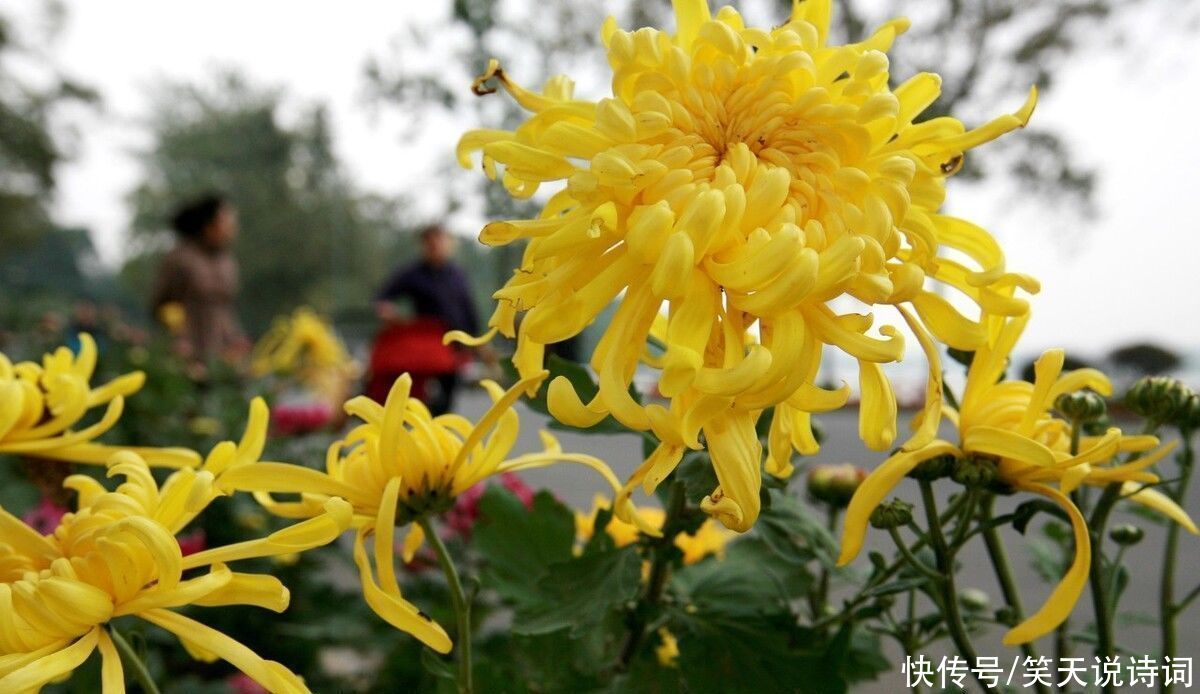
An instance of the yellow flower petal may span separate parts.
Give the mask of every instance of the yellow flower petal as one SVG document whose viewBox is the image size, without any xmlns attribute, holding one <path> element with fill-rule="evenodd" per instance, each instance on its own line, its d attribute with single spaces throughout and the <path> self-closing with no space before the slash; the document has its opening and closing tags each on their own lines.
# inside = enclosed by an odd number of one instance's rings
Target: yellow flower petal
<svg viewBox="0 0 1200 694">
<path fill-rule="evenodd" d="M 1003 639 L 1005 647 L 1028 643 L 1054 630 L 1069 616 L 1082 593 L 1087 582 L 1091 563 L 1090 538 L 1086 521 L 1070 499 L 1051 487 L 1039 484 L 1029 484 L 1022 488 L 1046 497 L 1060 506 L 1069 516 L 1074 534 L 1075 554 L 1071 566 L 1041 608 L 1033 615 L 1007 632 Z"/>
</svg>

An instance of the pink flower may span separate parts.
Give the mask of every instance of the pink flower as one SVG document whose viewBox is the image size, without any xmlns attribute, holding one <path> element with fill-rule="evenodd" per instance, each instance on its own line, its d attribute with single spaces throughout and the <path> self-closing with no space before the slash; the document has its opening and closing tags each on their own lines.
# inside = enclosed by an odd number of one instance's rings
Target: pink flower
<svg viewBox="0 0 1200 694">
<path fill-rule="evenodd" d="M 178 537 L 178 542 L 182 555 L 186 556 L 197 553 L 206 549 L 206 536 L 205 532 L 202 528 L 199 528 L 185 535 Z"/>
<path fill-rule="evenodd" d="M 68 509 L 58 504 L 49 497 L 43 496 L 38 506 L 32 509 L 23 516 L 23 520 L 26 524 L 44 535 L 52 534 L 60 523 L 64 515 L 68 513 Z"/>
<path fill-rule="evenodd" d="M 470 538 L 472 528 L 479 516 L 479 502 L 485 491 L 485 483 L 479 483 L 459 495 L 453 508 L 444 515 L 446 525 L 452 533 L 457 534 L 466 539 Z M 501 484 L 524 504 L 526 508 L 532 508 L 534 495 L 534 491 L 515 474 L 508 472 L 500 476 Z"/>
<path fill-rule="evenodd" d="M 324 403 L 303 403 L 299 404 L 283 404 L 275 406 L 271 411 L 272 426 L 276 434 L 285 436 L 309 433 L 322 429 L 330 424 L 333 418 L 333 413 L 331 407 Z"/>
<path fill-rule="evenodd" d="M 243 673 L 239 672 L 228 677 L 225 681 L 233 694 L 267 694 L 268 690 Z"/>
</svg>

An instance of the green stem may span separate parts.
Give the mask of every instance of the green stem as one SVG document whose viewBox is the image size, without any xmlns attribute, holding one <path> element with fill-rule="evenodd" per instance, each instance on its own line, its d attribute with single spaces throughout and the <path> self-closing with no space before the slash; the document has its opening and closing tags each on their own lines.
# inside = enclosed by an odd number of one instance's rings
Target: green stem
<svg viewBox="0 0 1200 694">
<path fill-rule="evenodd" d="M 648 614 L 656 608 L 660 602 L 668 582 L 671 555 L 670 550 L 674 545 L 674 538 L 678 533 L 678 519 L 685 512 L 687 505 L 683 484 L 676 480 L 671 483 L 663 526 L 663 536 L 654 540 L 651 551 L 651 567 L 646 589 L 637 606 L 629 613 L 627 634 L 618 659 L 617 670 L 623 672 L 627 671 L 637 654 L 648 632 Z"/>
<path fill-rule="evenodd" d="M 1112 483 L 1105 488 L 1094 509 L 1089 525 L 1090 537 L 1092 548 L 1092 559 L 1089 571 L 1089 579 L 1095 616 L 1097 643 L 1096 656 L 1111 658 L 1115 655 L 1115 647 L 1113 629 L 1113 617 L 1107 594 L 1107 584 L 1104 579 L 1103 563 L 1103 542 L 1107 521 L 1113 507 L 1120 498 L 1121 483 Z M 1116 690 L 1111 686 L 1106 686 L 1103 690 L 1107 693 Z"/>
<path fill-rule="evenodd" d="M 1005 547 L 997 527 L 993 524 L 995 495 L 988 494 L 981 505 L 982 533 L 987 551 L 992 564 L 1006 604 L 1012 612 L 1016 623 L 1024 622 L 1025 614 L 1019 592 L 1014 579 Z M 1038 656 L 1031 641 L 1020 646 L 1025 657 L 1038 661 Z M 1049 692 L 1049 687 L 1039 681 L 1037 688 L 1039 692 Z"/>
<path fill-rule="evenodd" d="M 145 694 L 161 694 L 144 662 L 132 647 L 118 631 L 110 624 L 108 628 L 108 632 L 124 663 L 132 672 Z"/>
<path fill-rule="evenodd" d="M 928 525 L 928 532 L 931 546 L 935 554 L 939 570 L 943 578 L 939 583 L 943 598 L 944 615 L 950 635 L 960 654 L 964 658 L 980 686 L 985 690 L 991 690 L 981 678 L 976 668 L 977 656 L 966 630 L 959 608 L 955 584 L 953 560 L 943 534 L 932 485 L 928 480 L 920 480 L 920 488 Z"/>
<path fill-rule="evenodd" d="M 816 601 L 811 605 L 814 620 L 819 620 L 825 615 L 828 602 L 830 572 L 827 567 L 822 566 L 817 589 Z M 840 509 L 831 503 L 827 508 L 826 525 L 831 534 L 836 534 L 837 521 Z"/>
<path fill-rule="evenodd" d="M 1160 589 L 1161 656 L 1174 658 L 1177 653 L 1177 631 L 1176 618 L 1182 610 L 1175 604 L 1174 585 L 1180 526 L 1173 522 L 1168 525 Z M 1166 491 L 1171 499 L 1181 506 L 1185 498 L 1194 466 L 1194 454 L 1191 431 L 1181 430 L 1182 450 L 1179 459 L 1181 473 L 1178 483 Z M 1164 679 L 1159 692 L 1168 693 L 1173 690 L 1173 685 L 1167 684 Z M 1194 590 L 1185 600 L 1189 603 L 1195 594 Z"/>
<path fill-rule="evenodd" d="M 826 616 L 813 623 L 812 628 L 818 630 L 840 622 L 853 615 L 853 609 L 868 599 L 868 592 L 892 577 L 908 562 L 902 557 L 896 560 L 861 587 L 857 594 L 845 602 L 841 610 L 834 614 Z M 910 553 L 918 551 L 928 544 L 928 538 L 919 526 L 910 520 L 910 527 L 918 539 L 908 548 Z M 946 523 L 957 513 L 962 497 L 958 497 L 941 516 L 941 523 Z"/>
<path fill-rule="evenodd" d="M 471 606 L 464 591 L 455 565 L 445 545 L 437 534 L 428 518 L 422 518 L 417 521 L 435 552 L 447 581 L 457 621 L 456 635 L 459 667 L 458 688 L 460 694 L 470 694 L 474 691 L 471 642 Z"/>
<path fill-rule="evenodd" d="M 1176 616 L 1183 613 L 1197 597 L 1200 597 L 1200 584 L 1198 584 L 1181 600 L 1175 605 L 1173 611 Z"/>
<path fill-rule="evenodd" d="M 898 529 L 893 527 L 888 530 L 902 557 L 913 569 L 936 583 L 940 583 L 943 579 L 942 575 L 922 563 L 910 550 L 899 533 Z"/>
</svg>

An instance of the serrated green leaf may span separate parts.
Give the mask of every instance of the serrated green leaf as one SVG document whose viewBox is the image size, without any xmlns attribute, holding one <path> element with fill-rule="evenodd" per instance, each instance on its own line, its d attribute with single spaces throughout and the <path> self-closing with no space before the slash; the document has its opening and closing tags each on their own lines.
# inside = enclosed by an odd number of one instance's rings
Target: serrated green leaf
<svg viewBox="0 0 1200 694">
<path fill-rule="evenodd" d="M 544 489 L 535 495 L 532 509 L 527 509 L 521 501 L 511 493 L 496 484 L 486 490 L 479 502 L 480 518 L 474 529 L 472 543 L 484 560 L 483 583 L 507 599 L 520 604 L 539 601 L 541 597 L 536 583 L 551 565 L 568 560 L 572 557 L 576 533 L 574 514 Z"/>
<path fill-rule="evenodd" d="M 587 554 L 571 560 L 552 565 L 537 584 L 538 599 L 518 609 L 513 626 L 514 632 L 522 634 L 544 634 L 566 629 L 573 635 L 585 632 L 604 621 L 612 611 L 635 599 L 640 585 L 641 558 L 632 546 L 616 551 Z"/>
</svg>

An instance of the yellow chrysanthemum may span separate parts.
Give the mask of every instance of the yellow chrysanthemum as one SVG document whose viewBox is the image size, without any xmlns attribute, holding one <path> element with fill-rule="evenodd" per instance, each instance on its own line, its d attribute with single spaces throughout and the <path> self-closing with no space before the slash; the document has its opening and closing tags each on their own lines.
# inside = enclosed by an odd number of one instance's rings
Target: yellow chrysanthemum
<svg viewBox="0 0 1200 694">
<path fill-rule="evenodd" d="M 144 374 L 139 371 L 127 374 L 99 387 L 89 384 L 97 362 L 97 346 L 89 334 L 79 334 L 80 347 L 78 355 L 63 346 L 43 357 L 41 364 L 30 361 L 14 364 L 0 352 L 0 453 L 47 458 L 83 463 L 104 464 L 116 450 L 133 450 L 154 466 L 175 467 L 194 466 L 201 460 L 193 451 L 175 448 L 116 448 L 92 442 L 117 423 L 123 411 L 124 397 L 138 391 L 144 383 Z M 100 420 L 74 430 L 92 409 L 104 406 Z"/>
<path fill-rule="evenodd" d="M 725 547 L 732 538 L 732 533 L 712 520 L 707 520 L 693 533 L 680 533 L 675 537 L 674 544 L 683 554 L 683 563 L 687 565 L 694 564 L 709 556 L 724 558 Z M 598 512 L 611 508 L 610 498 L 598 493 L 593 499 L 593 507 L 590 513 L 575 511 L 577 537 L 585 543 L 594 535 Z M 625 547 L 638 541 L 643 534 L 636 525 L 625 522 L 614 515 L 607 526 L 606 531 L 617 547 Z M 660 508 L 646 508 L 638 510 L 643 524 L 660 530 L 665 520 L 665 513 Z"/>
<path fill-rule="evenodd" d="M 168 302 L 161 305 L 157 311 L 156 316 L 162 326 L 172 335 L 181 335 L 186 326 L 187 318 L 187 310 L 181 302 Z"/>
<path fill-rule="evenodd" d="M 543 451 L 505 459 L 518 437 L 519 419 L 512 406 L 526 389 L 537 386 L 548 375 L 544 371 L 520 382 L 506 392 L 491 380 L 483 383 L 494 403 L 475 425 L 460 415 L 448 414 L 433 417 L 421 401 L 409 397 L 412 381 L 407 373 L 397 380 L 383 405 L 361 396 L 346 403 L 345 411 L 363 422 L 329 448 L 325 472 L 282 463 L 260 463 L 232 468 L 217 481 L 222 489 L 252 491 L 266 508 L 283 517 L 302 518 L 318 514 L 331 497 L 343 497 L 353 505 L 357 533 L 353 553 L 361 575 L 361 587 L 368 605 L 390 624 L 416 637 L 443 654 L 451 649 L 451 642 L 444 629 L 402 597 L 394 567 L 394 535 L 396 527 L 412 523 L 403 545 L 404 560 L 409 562 L 426 537 L 414 521 L 449 510 L 457 496 L 490 476 L 566 462 L 581 464 L 596 470 L 615 491 L 621 485 L 606 464 L 591 456 L 563 452 L 554 437 L 541 431 Z M 300 501 L 279 502 L 270 493 L 300 493 Z M 368 555 L 365 540 L 374 535 L 374 568 Z M 625 515 L 638 519 L 635 509 Z"/>
<path fill-rule="evenodd" d="M 1024 644 L 1052 631 L 1069 616 L 1087 581 L 1092 557 L 1087 521 L 1067 495 L 1082 484 L 1104 486 L 1120 481 L 1124 497 L 1155 510 L 1196 534 L 1197 529 L 1184 510 L 1159 491 L 1143 487 L 1159 480 L 1148 468 L 1172 450 L 1174 444 L 1157 447 L 1158 439 L 1152 436 L 1127 436 L 1115 427 L 1098 437 L 1082 437 L 1076 455 L 1071 453 L 1071 426 L 1049 412 L 1058 396 L 1088 388 L 1109 396 L 1112 387 L 1104 374 L 1088 367 L 1063 374 L 1064 351 L 1048 350 L 1036 363 L 1036 381 L 1001 380 L 1010 354 L 1026 324 L 1028 316 L 1007 320 L 997 333 L 994 343 L 975 353 L 958 412 L 947 407 L 944 414 L 958 428 L 959 444 L 936 440 L 921 448 L 897 453 L 884 462 L 861 483 L 847 510 L 839 565 L 852 561 L 862 548 L 871 513 L 893 488 L 923 461 L 943 455 L 954 456 L 959 462 L 979 457 L 996 461 L 998 480 L 1014 489 L 1041 495 L 1060 505 L 1072 521 L 1076 551 L 1073 563 L 1044 605 L 1032 616 L 1009 631 L 1004 638 L 1005 645 Z M 1110 464 L 1119 452 L 1152 452 L 1124 464 Z"/>
<path fill-rule="evenodd" d="M 1018 111 L 971 130 L 948 116 L 913 122 L 939 95 L 938 75 L 922 73 L 891 89 L 886 52 L 908 22 L 894 19 L 860 44 L 828 45 L 830 0 L 796 1 L 790 21 L 772 30 L 749 28 L 730 6 L 711 16 L 705 0 L 676 0 L 676 34 L 647 28 L 625 33 L 610 18 L 602 32 L 613 74 L 611 99 L 577 100 L 567 77 L 553 77 L 540 95 L 517 86 L 494 60 L 474 88 L 483 94 L 494 79 L 533 115 L 515 130 L 476 130 L 463 136 L 457 152 L 464 167 L 478 150 L 487 176 L 498 178 L 513 197 L 530 198 L 544 182 L 561 184 L 538 218 L 492 222 L 479 236 L 489 246 L 529 239 L 521 266 L 501 291 L 488 335 L 475 339 L 457 332 L 447 338 L 473 343 L 498 333 L 517 338 L 515 364 L 525 376 L 542 369 L 544 346 L 576 335 L 615 299 L 620 303 L 590 361 L 600 380 L 599 395 L 585 404 L 564 378 L 550 383 L 550 410 L 563 422 L 585 427 L 610 414 L 631 429 L 654 431 L 662 446 L 629 481 L 651 490 L 678 463 L 685 449 L 708 445 L 719 483 L 704 507 L 731 529 L 746 531 L 759 515 L 761 449 L 753 426 L 763 410 L 776 405 L 766 470 L 781 477 L 790 473 L 792 449 L 815 450 L 808 415 L 844 405 L 850 389 L 828 391 L 815 387 L 823 345 L 834 345 L 860 361 L 862 437 L 875 450 L 889 449 L 896 434 L 896 400 L 880 365 L 902 358 L 902 336 L 888 324 L 871 336 L 872 314 L 836 314 L 829 303 L 843 296 L 868 306 L 909 304 L 920 320 L 907 319 L 925 344 L 926 329 L 954 348 L 978 349 L 985 337 L 983 328 L 925 285 L 933 278 L 996 314 L 1019 315 L 1029 306 L 1011 295 L 1013 286 L 1037 288 L 1030 278 L 1006 273 L 1001 249 L 981 227 L 940 213 L 946 177 L 960 168 L 964 152 L 1027 123 L 1036 95 Z M 661 371 L 660 389 L 671 405 L 638 404 L 627 391 L 640 360 Z M 643 354 L 652 331 L 666 346 L 660 359 Z M 936 413 L 941 391 L 931 381 L 928 408 Z M 964 262 L 938 257 L 942 249 L 955 249 Z M 912 446 L 927 442 L 935 432 L 922 428 Z"/>
<path fill-rule="evenodd" d="M 351 380 L 357 376 L 358 367 L 333 329 L 309 308 L 299 308 L 291 316 L 279 318 L 255 346 L 251 361 L 253 374 L 260 377 L 275 373 L 292 375 L 318 395 L 332 403 L 339 403 L 344 400 Z"/>
<path fill-rule="evenodd" d="M 185 606 L 256 606 L 279 612 L 287 607 L 290 593 L 273 576 L 232 572 L 225 564 L 238 560 L 289 554 L 329 543 L 350 525 L 351 507 L 341 499 L 331 499 L 317 516 L 263 538 L 183 556 L 176 537 L 217 495 L 212 482 L 228 469 L 255 461 L 261 453 L 266 427 L 265 404 L 256 402 L 246 435 L 238 446 L 229 441 L 214 448 L 201 469 L 185 468 L 174 472 L 160 488 L 142 457 L 127 451 L 115 454 L 108 464 L 108 476 L 125 480 L 112 492 L 91 477 L 75 475 L 63 483 L 78 493 L 78 511 L 66 515 L 52 535 L 43 536 L 0 508 L 0 692 L 30 692 L 68 675 L 97 649 L 101 651 L 103 691 L 108 694 L 125 692 L 121 661 L 105 625 L 114 618 L 133 614 L 175 634 L 194 657 L 206 660 L 225 659 L 271 692 L 308 692 L 302 681 L 278 662 L 267 661 L 227 636 L 173 610 Z M 206 568 L 208 573 L 184 579 L 184 572 Z"/>
<path fill-rule="evenodd" d="M 656 658 L 661 666 L 666 667 L 677 667 L 677 662 L 679 654 L 678 642 L 674 635 L 665 627 L 660 627 L 657 632 L 660 640 L 659 644 L 655 649 Z"/>
</svg>

